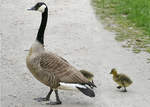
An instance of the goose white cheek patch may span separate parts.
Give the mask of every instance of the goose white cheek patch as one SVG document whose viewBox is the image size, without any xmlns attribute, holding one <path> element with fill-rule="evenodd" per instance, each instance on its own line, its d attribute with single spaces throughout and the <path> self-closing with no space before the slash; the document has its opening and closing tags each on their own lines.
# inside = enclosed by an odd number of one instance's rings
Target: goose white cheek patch
<svg viewBox="0 0 150 107">
<path fill-rule="evenodd" d="M 43 6 L 39 7 L 38 11 L 43 13 L 45 10 L 46 6 L 45 5 L 41 5 Z"/>
</svg>

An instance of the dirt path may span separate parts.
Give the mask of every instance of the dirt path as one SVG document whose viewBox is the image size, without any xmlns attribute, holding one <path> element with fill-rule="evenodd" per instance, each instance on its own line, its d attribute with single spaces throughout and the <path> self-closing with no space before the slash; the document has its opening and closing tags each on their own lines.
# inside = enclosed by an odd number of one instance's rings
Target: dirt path
<svg viewBox="0 0 150 107">
<path fill-rule="evenodd" d="M 114 34 L 105 30 L 101 24 L 97 21 L 92 8 L 89 0 L 48 0 L 47 3 L 49 7 L 49 17 L 48 24 L 45 35 L 45 43 L 47 50 L 55 52 L 69 61 L 73 65 L 79 69 L 87 69 L 95 74 L 95 82 L 98 88 L 95 91 L 96 97 L 92 99 L 87 97 L 80 93 L 70 92 L 64 91 L 60 91 L 60 96 L 63 104 L 58 107 L 128 107 L 150 107 L 150 65 L 148 65 L 144 59 L 148 57 L 145 53 L 139 54 L 135 54 L 121 47 L 120 43 L 117 43 L 114 39 Z M 36 12 L 29 12 L 25 10 L 35 4 L 38 0 L 1 0 L 0 7 L 0 17 L 1 53 L 1 64 L 0 77 L 1 85 L 0 83 L 1 98 L 0 102 L 2 107 L 49 107 L 43 102 L 37 102 L 33 100 L 33 98 L 45 96 L 49 90 L 48 88 L 36 80 L 26 68 L 25 59 L 27 54 L 24 50 L 29 48 L 35 38 L 39 25 L 41 18 L 40 13 Z M 112 81 L 112 77 L 109 73 L 111 68 L 115 68 L 114 67 L 123 72 L 128 74 L 133 80 L 134 84 L 128 88 L 129 93 L 122 93 L 114 87 L 117 85 Z M 54 100 L 55 96 L 52 96 L 51 100 Z"/>
</svg>

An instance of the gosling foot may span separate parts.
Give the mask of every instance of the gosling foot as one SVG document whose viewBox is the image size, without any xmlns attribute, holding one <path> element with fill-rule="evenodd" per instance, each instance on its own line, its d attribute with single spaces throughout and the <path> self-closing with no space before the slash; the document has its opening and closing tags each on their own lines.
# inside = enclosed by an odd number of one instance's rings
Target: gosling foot
<svg viewBox="0 0 150 107">
<path fill-rule="evenodd" d="M 35 98 L 33 99 L 39 102 L 45 101 L 49 101 L 49 98 L 44 97 L 46 98 L 39 97 L 41 98 Z"/>
<path fill-rule="evenodd" d="M 123 92 L 127 92 L 125 85 L 124 84 L 124 88 Z"/>
<path fill-rule="evenodd" d="M 57 101 L 55 102 L 45 103 L 48 105 L 59 105 L 63 103 L 61 101 Z"/>
<path fill-rule="evenodd" d="M 127 92 L 126 88 L 124 86 L 124 90 L 120 91 L 123 92 Z"/>
<path fill-rule="evenodd" d="M 123 88 L 121 86 L 117 86 L 118 89 Z"/>
<path fill-rule="evenodd" d="M 127 92 L 127 90 L 123 90 L 122 92 Z"/>
</svg>

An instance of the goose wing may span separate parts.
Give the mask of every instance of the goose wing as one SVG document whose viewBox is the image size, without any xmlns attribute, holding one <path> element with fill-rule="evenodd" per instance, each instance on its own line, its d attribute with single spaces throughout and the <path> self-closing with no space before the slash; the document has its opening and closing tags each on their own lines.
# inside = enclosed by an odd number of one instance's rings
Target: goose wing
<svg viewBox="0 0 150 107">
<path fill-rule="evenodd" d="M 72 66 L 64 59 L 60 57 L 55 54 L 51 53 L 44 53 L 40 55 L 40 66 L 43 72 L 46 72 L 53 73 L 57 79 L 61 82 L 72 83 L 82 83 L 80 84 L 84 83 L 82 84 L 86 83 L 89 83 L 88 79 L 87 79 L 76 69 Z"/>
</svg>

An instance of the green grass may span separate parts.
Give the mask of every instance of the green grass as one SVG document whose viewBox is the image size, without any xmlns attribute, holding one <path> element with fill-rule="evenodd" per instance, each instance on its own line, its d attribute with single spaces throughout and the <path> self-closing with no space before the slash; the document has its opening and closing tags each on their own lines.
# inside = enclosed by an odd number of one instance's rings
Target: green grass
<svg viewBox="0 0 150 107">
<path fill-rule="evenodd" d="M 150 0 L 92 0 L 92 3 L 96 11 L 98 18 L 103 19 L 103 22 L 106 26 L 106 28 L 112 31 L 115 31 L 117 36 L 116 37 L 115 39 L 118 41 L 124 41 L 123 47 L 130 48 L 132 48 L 133 52 L 138 53 L 142 51 L 144 51 L 150 53 Z"/>
</svg>

